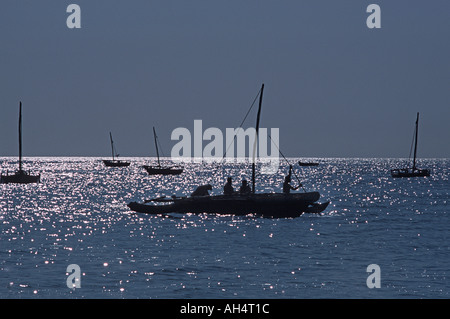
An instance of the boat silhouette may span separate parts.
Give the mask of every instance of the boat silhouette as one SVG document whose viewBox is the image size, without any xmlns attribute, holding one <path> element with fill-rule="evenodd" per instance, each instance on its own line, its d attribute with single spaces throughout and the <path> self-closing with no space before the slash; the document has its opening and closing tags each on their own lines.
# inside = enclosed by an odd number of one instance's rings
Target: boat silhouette
<svg viewBox="0 0 450 319">
<path fill-rule="evenodd" d="M 19 170 L 13 174 L 9 176 L 8 171 L 6 175 L 0 175 L 0 183 L 40 183 L 40 175 L 31 175 L 22 169 L 23 165 L 22 164 L 22 101 L 19 104 L 19 123 L 18 127 L 19 133 Z"/>
<path fill-rule="evenodd" d="M 116 159 L 117 158 L 114 158 L 119 156 L 119 154 L 116 154 L 116 150 L 115 149 L 113 140 L 111 131 L 110 134 L 110 140 L 112 155 L 112 160 L 102 160 L 106 167 L 125 167 L 130 165 L 130 162 Z"/>
<path fill-rule="evenodd" d="M 406 177 L 425 177 L 430 176 L 431 171 L 429 170 L 431 169 L 420 169 L 416 167 L 417 146 L 418 138 L 418 127 L 419 117 L 419 113 L 418 111 L 415 125 L 415 129 L 413 143 L 414 141 L 414 152 L 413 163 L 412 167 L 401 168 L 397 169 L 392 169 L 391 172 L 391 176 L 395 178 Z"/>
<path fill-rule="evenodd" d="M 161 165 L 159 152 L 157 135 L 156 134 L 155 127 L 153 127 L 154 142 L 156 147 L 158 166 L 143 165 L 143 168 L 147 171 L 149 175 L 178 175 L 182 173 L 184 169 L 182 167 L 166 166 L 165 167 Z"/>
<path fill-rule="evenodd" d="M 320 213 L 325 210 L 329 203 L 317 203 L 320 197 L 320 192 L 288 193 L 255 193 L 255 155 L 256 143 L 258 135 L 264 84 L 263 84 L 259 92 L 259 106 L 257 115 L 256 132 L 256 138 L 253 152 L 252 175 L 252 190 L 245 194 L 238 193 L 234 193 L 230 195 L 219 195 L 193 196 L 179 197 L 175 196 L 154 198 L 143 202 L 131 202 L 127 205 L 131 210 L 139 213 L 152 214 L 185 213 L 190 213 L 199 214 L 204 213 L 234 215 L 243 215 L 254 214 L 258 216 L 275 218 L 282 217 L 297 217 L 305 213 Z"/>
<path fill-rule="evenodd" d="M 303 162 L 299 161 L 298 164 L 299 166 L 306 167 L 313 166 L 317 166 L 320 164 L 316 162 Z"/>
</svg>

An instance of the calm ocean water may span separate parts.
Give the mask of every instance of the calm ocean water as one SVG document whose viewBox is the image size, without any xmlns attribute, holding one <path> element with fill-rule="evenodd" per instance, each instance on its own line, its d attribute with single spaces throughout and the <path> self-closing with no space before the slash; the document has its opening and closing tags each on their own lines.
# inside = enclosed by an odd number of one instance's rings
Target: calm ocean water
<svg viewBox="0 0 450 319">
<path fill-rule="evenodd" d="M 330 200 L 331 204 L 321 216 L 307 215 L 292 219 L 272 219 L 249 217 L 173 214 L 171 218 L 132 214 L 125 204 L 162 195 L 188 195 L 198 184 L 211 183 L 216 194 L 221 192 L 227 176 L 233 176 L 236 183 L 242 178 L 250 179 L 251 172 L 246 165 L 187 164 L 183 174 L 178 176 L 149 176 L 140 165 L 152 163 L 149 158 L 128 158 L 133 162 L 129 168 L 105 168 L 99 158 L 84 157 L 54 158 L 25 158 L 25 168 L 41 174 L 42 183 L 31 185 L 0 185 L 0 298 L 277 298 L 450 298 L 450 272 L 449 159 L 427 159 L 419 162 L 419 167 L 432 168 L 432 177 L 426 178 L 392 179 L 388 170 L 404 163 L 402 159 L 319 159 L 321 166 L 295 169 L 307 191 L 318 190 L 322 195 L 321 202 Z M 257 175 L 257 191 L 279 191 L 287 168 L 282 166 L 276 175 Z M 68 277 L 67 268 L 70 264 L 79 265 L 81 272 L 81 288 L 69 289 L 66 283 Z M 367 266 L 377 264 L 380 268 L 380 288 L 369 289 L 366 283 L 368 277 Z M 3 156 L 0 160 L 1 172 L 16 170 L 17 158 Z"/>
</svg>

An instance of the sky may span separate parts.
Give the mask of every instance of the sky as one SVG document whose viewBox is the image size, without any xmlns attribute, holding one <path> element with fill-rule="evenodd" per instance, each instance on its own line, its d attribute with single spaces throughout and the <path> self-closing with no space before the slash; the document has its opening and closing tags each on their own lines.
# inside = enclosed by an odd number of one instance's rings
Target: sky
<svg viewBox="0 0 450 319">
<path fill-rule="evenodd" d="M 23 103 L 23 156 L 110 156 L 109 131 L 113 134 L 115 145 L 121 156 L 155 156 L 152 127 L 155 126 L 164 155 L 168 156 L 176 141 L 171 140 L 171 132 L 181 126 L 193 131 L 194 120 L 202 120 L 203 128 L 216 127 L 222 130 L 238 127 L 263 83 L 265 87 L 260 127 L 279 128 L 279 146 L 285 156 L 296 157 L 408 157 L 414 128 L 416 113 L 420 112 L 418 157 L 450 159 L 450 2 L 446 0 L 421 1 L 415 0 L 309 0 L 158 0 L 69 0 L 3 0 L 0 9 L 0 156 L 18 155 L 17 126 L 19 100 Z M 74 2 L 81 8 L 81 28 L 68 29 L 66 8 Z M 381 11 L 381 28 L 368 29 L 366 8 L 373 3 L 378 4 Z M 254 107 L 243 127 L 255 127 L 256 111 Z"/>
</svg>

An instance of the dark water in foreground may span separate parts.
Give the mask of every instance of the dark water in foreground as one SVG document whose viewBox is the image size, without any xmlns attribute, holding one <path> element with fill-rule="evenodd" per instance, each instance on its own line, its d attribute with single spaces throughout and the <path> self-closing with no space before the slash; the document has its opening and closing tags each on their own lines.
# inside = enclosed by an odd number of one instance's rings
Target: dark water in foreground
<svg viewBox="0 0 450 319">
<path fill-rule="evenodd" d="M 162 195 L 187 195 L 200 183 L 212 183 L 215 194 L 220 192 L 227 176 L 251 179 L 247 165 L 228 164 L 217 170 L 215 165 L 189 164 L 182 175 L 165 177 L 149 176 L 140 165 L 150 163 L 146 158 L 130 158 L 133 162 L 129 168 L 105 168 L 99 158 L 27 158 L 24 166 L 42 174 L 42 183 L 37 185 L 0 185 L 0 298 L 450 298 L 449 196 L 450 190 L 449 175 L 450 159 L 429 159 L 420 162 L 420 167 L 433 169 L 431 178 L 391 179 L 388 169 L 399 166 L 400 159 L 319 159 L 322 165 L 297 170 L 307 191 L 318 190 L 322 195 L 321 201 L 331 200 L 331 204 L 322 216 L 306 215 L 293 219 L 268 219 L 253 217 L 175 214 L 170 218 L 131 214 L 126 205 L 130 201 L 147 199 Z M 280 191 L 286 168 L 273 175 L 259 175 L 257 191 Z M 68 289 L 66 267 L 76 263 L 81 269 L 81 289 Z M 369 289 L 366 283 L 369 273 L 365 270 L 370 263 L 380 266 L 381 288 Z M 16 169 L 16 158 L 0 158 L 1 171 Z"/>
</svg>

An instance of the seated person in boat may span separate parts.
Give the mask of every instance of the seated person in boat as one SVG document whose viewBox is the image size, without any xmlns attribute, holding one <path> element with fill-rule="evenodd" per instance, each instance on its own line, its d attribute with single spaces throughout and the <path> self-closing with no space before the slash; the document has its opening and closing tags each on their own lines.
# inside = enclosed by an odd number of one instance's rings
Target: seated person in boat
<svg viewBox="0 0 450 319">
<path fill-rule="evenodd" d="M 300 186 L 294 187 L 290 184 L 291 180 L 292 169 L 292 165 L 290 165 L 289 173 L 288 174 L 285 178 L 283 185 L 283 193 L 285 194 L 289 194 L 290 192 L 290 190 L 296 190 L 303 185 L 301 184 L 298 185 Z"/>
<path fill-rule="evenodd" d="M 208 184 L 204 185 L 201 185 L 197 187 L 195 191 L 191 194 L 192 197 L 197 196 L 209 196 L 209 191 L 212 190 L 212 185 Z"/>
<path fill-rule="evenodd" d="M 245 194 L 243 195 L 249 194 L 251 193 L 251 189 L 246 180 L 242 180 L 242 184 L 239 191 L 240 194 Z"/>
<path fill-rule="evenodd" d="M 232 185 L 232 178 L 230 177 L 227 178 L 227 182 L 224 186 L 224 195 L 232 195 L 234 193 L 234 189 Z"/>
</svg>

